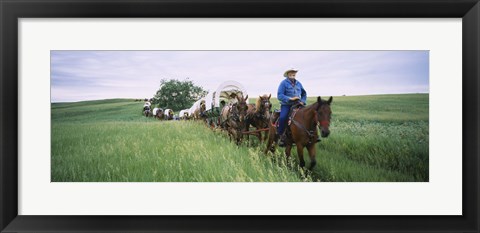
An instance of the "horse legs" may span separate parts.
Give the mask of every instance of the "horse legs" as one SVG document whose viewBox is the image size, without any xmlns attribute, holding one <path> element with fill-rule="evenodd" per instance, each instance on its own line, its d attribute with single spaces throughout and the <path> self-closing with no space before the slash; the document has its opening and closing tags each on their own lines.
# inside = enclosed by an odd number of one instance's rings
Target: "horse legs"
<svg viewBox="0 0 480 233">
<path fill-rule="evenodd" d="M 227 126 L 226 129 L 230 142 L 232 142 L 233 134 L 230 128 Z"/>
<path fill-rule="evenodd" d="M 263 136 L 263 140 L 265 140 L 266 141 L 269 135 L 268 136 L 268 131 L 264 133 Z M 262 133 L 263 132 L 260 132 L 260 136 Z"/>
<path fill-rule="evenodd" d="M 305 162 L 303 154 L 303 145 L 299 143 L 295 146 L 297 146 L 297 152 L 300 163 L 300 167 L 303 168 L 305 167 Z"/>
<path fill-rule="evenodd" d="M 266 156 L 269 150 L 273 153 L 275 152 L 275 148 L 273 146 L 273 138 L 271 137 L 269 137 L 267 143 L 267 147 L 265 149 L 265 154 Z"/>
<path fill-rule="evenodd" d="M 263 141 L 262 142 L 261 132 L 257 132 L 256 135 L 259 140 L 260 145 Z"/>
<path fill-rule="evenodd" d="M 289 167 L 290 162 L 289 162 L 291 154 L 292 145 L 291 144 L 287 144 L 285 149 L 286 161 L 287 166 Z"/>
<path fill-rule="evenodd" d="M 271 148 L 273 140 L 269 138 L 269 139 L 266 144 L 266 147 L 264 151 L 264 154 L 267 155 L 268 151 L 272 149 Z"/>
<path fill-rule="evenodd" d="M 248 146 L 250 142 L 249 135 L 250 137 L 249 131 L 249 127 L 250 129 L 249 123 L 247 123 L 244 129 L 244 130 L 246 133 L 246 138 L 247 144 Z"/>
<path fill-rule="evenodd" d="M 242 140 L 242 136 L 243 136 L 241 131 L 236 131 L 235 133 L 236 145 L 240 145 Z"/>
<path fill-rule="evenodd" d="M 237 135 L 235 131 L 233 130 L 235 129 L 230 129 L 231 131 L 232 139 L 236 144 L 237 140 Z"/>
<path fill-rule="evenodd" d="M 312 171 L 316 164 L 316 152 L 315 143 L 311 143 L 308 147 L 308 151 L 311 163 L 309 170 L 310 169 Z"/>
<path fill-rule="evenodd" d="M 275 152 L 275 146 L 274 148 L 273 143 L 275 139 L 275 132 L 271 129 L 267 132 L 269 133 L 268 136 L 269 136 L 268 139 L 264 153 L 265 153 L 266 156 L 269 150 L 273 153 Z"/>
</svg>

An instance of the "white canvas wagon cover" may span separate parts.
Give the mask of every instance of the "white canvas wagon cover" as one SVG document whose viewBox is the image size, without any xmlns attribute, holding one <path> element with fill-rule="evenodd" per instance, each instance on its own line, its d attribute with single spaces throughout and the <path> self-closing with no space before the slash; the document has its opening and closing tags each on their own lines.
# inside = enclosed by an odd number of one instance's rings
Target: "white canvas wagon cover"
<svg viewBox="0 0 480 233">
<path fill-rule="evenodd" d="M 188 111 L 189 115 L 194 115 L 192 114 L 196 111 L 194 110 L 200 109 L 202 102 L 205 102 L 205 98 L 200 98 L 202 99 L 197 100 Z"/>
<path fill-rule="evenodd" d="M 184 117 L 184 114 L 189 112 L 189 109 L 183 109 L 185 110 L 181 110 L 179 113 L 179 117 L 181 118 Z"/>
<path fill-rule="evenodd" d="M 231 96 L 233 93 L 237 93 L 241 92 L 245 97 L 247 94 L 245 87 L 240 83 L 236 81 L 231 80 L 223 82 L 219 85 L 215 91 L 208 93 L 206 97 L 205 96 L 206 109 L 207 111 L 215 107 L 220 107 L 220 103 L 222 99 L 227 100 L 229 100 L 226 102 L 236 102 L 236 99 L 232 99 Z M 247 101 L 248 103 L 248 98 Z"/>
</svg>

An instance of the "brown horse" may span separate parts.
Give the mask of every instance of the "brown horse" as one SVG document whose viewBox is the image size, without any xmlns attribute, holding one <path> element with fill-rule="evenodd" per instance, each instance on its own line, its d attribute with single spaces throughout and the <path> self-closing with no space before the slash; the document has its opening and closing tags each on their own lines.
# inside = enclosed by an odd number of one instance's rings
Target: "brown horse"
<svg viewBox="0 0 480 233">
<path fill-rule="evenodd" d="M 255 127 L 257 131 L 258 130 L 268 128 L 271 111 L 271 104 L 270 100 L 271 94 L 267 96 L 266 94 L 260 97 L 256 100 L 256 104 L 249 104 L 248 107 L 246 119 L 246 131 L 248 131 L 251 126 Z M 268 136 L 268 134 L 266 131 L 263 138 L 261 132 L 254 133 L 258 138 L 261 144 Z"/>
<path fill-rule="evenodd" d="M 248 107 L 246 101 L 248 99 L 248 95 L 244 98 L 242 92 L 235 95 L 237 102 L 233 104 L 227 105 L 222 108 L 220 119 L 221 119 L 221 128 L 227 131 L 230 138 L 230 140 L 235 139 L 236 145 L 240 144 L 243 138 L 243 131 L 245 128 L 245 120 Z"/>
<path fill-rule="evenodd" d="M 329 127 L 332 113 L 330 106 L 332 101 L 332 97 L 325 101 L 318 97 L 316 103 L 307 106 L 299 109 L 292 113 L 291 122 L 287 129 L 287 134 L 286 147 L 285 151 L 287 159 L 289 158 L 291 153 L 292 143 L 295 143 L 297 147 L 297 151 L 300 163 L 300 167 L 305 167 L 305 161 L 303 155 L 303 150 L 305 146 L 308 151 L 311 163 L 309 170 L 313 169 L 316 164 L 316 149 L 315 144 L 318 138 L 317 127 L 320 127 L 321 131 L 321 137 L 327 137 L 330 133 Z M 272 153 L 276 150 L 273 142 L 278 140 L 276 133 L 276 121 L 279 114 L 275 114 L 270 118 L 269 131 L 269 138 L 265 152 L 266 155 L 269 149 Z"/>
</svg>

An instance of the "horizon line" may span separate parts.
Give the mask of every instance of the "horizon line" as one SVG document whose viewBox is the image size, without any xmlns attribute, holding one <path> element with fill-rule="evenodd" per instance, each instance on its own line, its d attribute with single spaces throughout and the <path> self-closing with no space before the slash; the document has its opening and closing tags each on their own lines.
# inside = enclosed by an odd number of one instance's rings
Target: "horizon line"
<svg viewBox="0 0 480 233">
<path fill-rule="evenodd" d="M 324 95 L 321 97 L 325 96 L 340 97 L 348 97 L 365 96 L 369 96 L 388 95 L 399 95 L 418 94 L 429 94 L 429 92 L 413 92 L 411 93 L 386 93 L 372 94 L 368 94 L 344 95 Z M 130 100 L 141 99 L 142 101 L 146 98 L 140 98 L 126 97 L 124 98 L 118 98 L 90 99 L 85 100 L 69 101 L 61 101 L 55 102 L 51 101 L 51 104 L 56 103 L 70 103 L 85 102 L 94 101 L 107 100 L 124 99 L 128 99 Z M 309 97 L 306 98 L 311 98 L 318 97 L 317 95 L 313 95 Z M 273 95 L 272 95 L 271 98 L 278 97 Z"/>
</svg>

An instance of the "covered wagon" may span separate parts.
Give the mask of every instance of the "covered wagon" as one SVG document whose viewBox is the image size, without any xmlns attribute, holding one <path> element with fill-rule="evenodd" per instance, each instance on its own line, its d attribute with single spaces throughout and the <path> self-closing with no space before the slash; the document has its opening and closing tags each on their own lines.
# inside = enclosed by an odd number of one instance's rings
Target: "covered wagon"
<svg viewBox="0 0 480 233">
<path fill-rule="evenodd" d="M 216 127 L 220 125 L 220 116 L 222 108 L 226 105 L 235 103 L 238 100 L 235 98 L 236 94 L 241 93 L 245 96 L 247 96 L 247 92 L 243 85 L 236 81 L 230 80 L 231 81 L 226 81 L 220 84 L 215 91 L 208 93 L 205 98 L 205 111 L 204 113 L 207 123 L 213 127 Z"/>
</svg>

